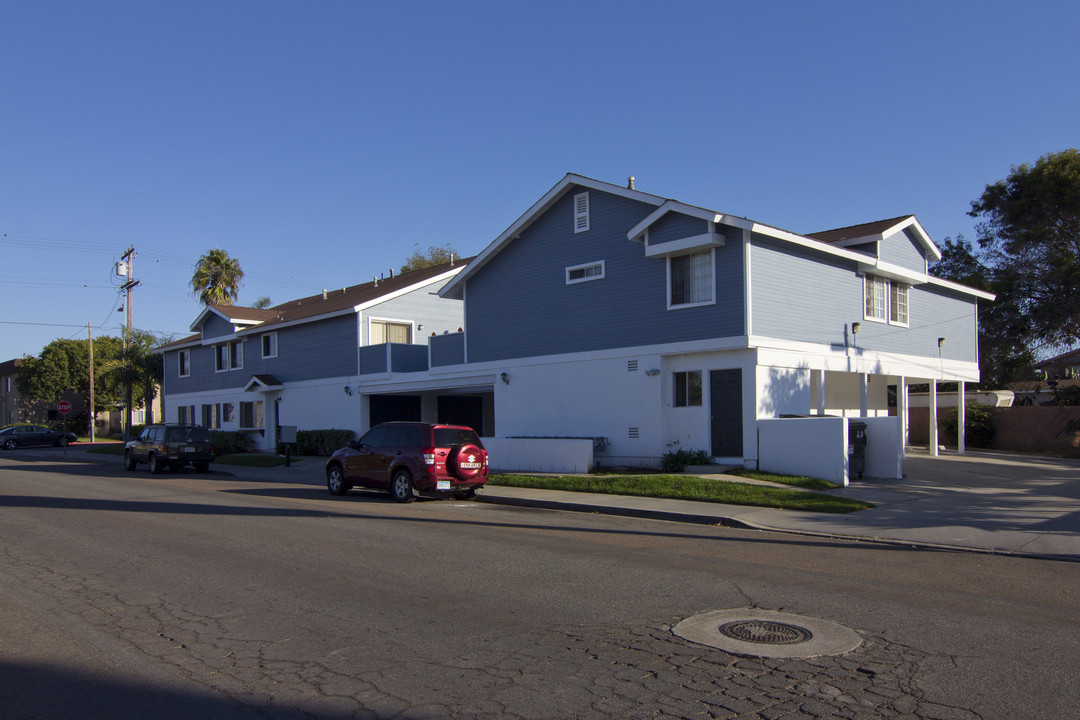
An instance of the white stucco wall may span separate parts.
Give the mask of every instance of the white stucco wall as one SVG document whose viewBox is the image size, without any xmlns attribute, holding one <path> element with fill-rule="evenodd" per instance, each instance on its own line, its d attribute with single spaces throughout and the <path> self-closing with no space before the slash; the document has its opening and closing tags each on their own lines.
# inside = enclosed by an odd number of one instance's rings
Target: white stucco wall
<svg viewBox="0 0 1080 720">
<path fill-rule="evenodd" d="M 809 369 L 756 366 L 757 409 L 756 417 L 760 419 L 780 416 L 784 414 L 809 414 L 811 405 L 811 373 Z"/>
<path fill-rule="evenodd" d="M 635 355 L 629 358 L 625 357 L 542 364 L 504 365 L 496 374 L 494 403 L 497 437 L 604 437 L 609 440 L 606 452 L 597 454 L 596 462 L 603 464 L 654 465 L 663 453 L 661 404 L 663 373 L 649 375 L 646 371 L 661 368 L 659 357 Z M 628 371 L 628 361 L 637 361 L 637 371 Z M 507 374 L 508 384 L 501 381 L 503 371 Z"/>
<path fill-rule="evenodd" d="M 903 471 L 903 457 L 900 451 L 900 437 L 902 430 L 899 417 L 868 417 L 859 419 L 867 424 L 866 472 L 865 477 L 893 479 L 901 479 Z"/>
<path fill-rule="evenodd" d="M 762 471 L 780 474 L 803 475 L 848 485 L 847 419 L 842 418 L 822 417 L 799 419 L 762 419 L 758 421 L 759 458 L 757 467 Z"/>
<path fill-rule="evenodd" d="M 488 453 L 489 467 L 492 471 L 513 472 L 588 473 L 593 467 L 593 444 L 591 440 L 525 439 L 491 438 L 484 437 L 482 441 Z"/>
</svg>

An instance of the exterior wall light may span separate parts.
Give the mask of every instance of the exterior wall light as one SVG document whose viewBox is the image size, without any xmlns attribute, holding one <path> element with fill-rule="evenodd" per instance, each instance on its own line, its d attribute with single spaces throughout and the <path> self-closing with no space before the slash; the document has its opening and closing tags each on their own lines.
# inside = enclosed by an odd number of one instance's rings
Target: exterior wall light
<svg viewBox="0 0 1080 720">
<path fill-rule="evenodd" d="M 345 385 L 343 389 L 344 389 L 345 394 L 350 396 L 352 395 L 352 391 L 350 387 L 351 386 Z"/>
<path fill-rule="evenodd" d="M 510 385 L 510 376 L 505 372 L 501 372 L 500 377 L 501 381 L 506 385 Z"/>
<path fill-rule="evenodd" d="M 861 322 L 853 322 L 851 325 L 851 330 L 853 334 L 858 334 L 861 328 Z"/>
<path fill-rule="evenodd" d="M 939 348 L 943 347 L 944 346 L 946 342 L 946 338 L 944 337 L 939 337 L 937 340 L 937 344 Z"/>
</svg>

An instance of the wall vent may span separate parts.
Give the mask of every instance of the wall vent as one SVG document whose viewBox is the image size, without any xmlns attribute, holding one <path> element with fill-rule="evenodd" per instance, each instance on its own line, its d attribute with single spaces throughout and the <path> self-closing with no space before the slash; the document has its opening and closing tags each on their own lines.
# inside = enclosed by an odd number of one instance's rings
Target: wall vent
<svg viewBox="0 0 1080 720">
<path fill-rule="evenodd" d="M 635 360 L 627 360 L 627 372 L 634 372 L 638 371 L 638 360 L 634 359 Z"/>
<path fill-rule="evenodd" d="M 628 439 L 638 439 L 639 437 L 640 429 L 637 427 L 630 427 L 628 430 Z"/>
</svg>

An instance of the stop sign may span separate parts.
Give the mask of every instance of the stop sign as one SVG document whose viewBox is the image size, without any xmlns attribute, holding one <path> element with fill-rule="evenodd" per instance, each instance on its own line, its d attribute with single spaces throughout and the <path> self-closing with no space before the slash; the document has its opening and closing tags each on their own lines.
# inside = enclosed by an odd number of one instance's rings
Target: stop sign
<svg viewBox="0 0 1080 720">
<path fill-rule="evenodd" d="M 65 415 L 71 412 L 72 406 L 70 402 L 66 401 L 61 401 L 57 403 L 56 409 L 59 413 Z"/>
</svg>

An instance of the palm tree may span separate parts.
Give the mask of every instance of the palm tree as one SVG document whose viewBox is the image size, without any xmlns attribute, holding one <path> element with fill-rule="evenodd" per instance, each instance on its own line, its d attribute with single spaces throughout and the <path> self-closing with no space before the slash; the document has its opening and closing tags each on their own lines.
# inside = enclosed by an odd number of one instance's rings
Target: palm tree
<svg viewBox="0 0 1080 720">
<path fill-rule="evenodd" d="M 226 251 L 219 249 L 211 249 L 198 260 L 191 283 L 194 293 L 203 304 L 233 305 L 237 298 L 240 285 L 244 274 L 238 260 L 229 257 Z"/>
</svg>

